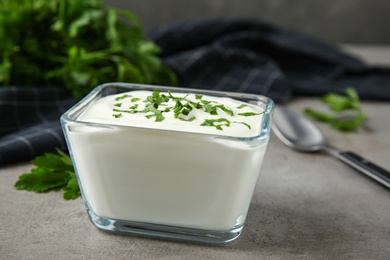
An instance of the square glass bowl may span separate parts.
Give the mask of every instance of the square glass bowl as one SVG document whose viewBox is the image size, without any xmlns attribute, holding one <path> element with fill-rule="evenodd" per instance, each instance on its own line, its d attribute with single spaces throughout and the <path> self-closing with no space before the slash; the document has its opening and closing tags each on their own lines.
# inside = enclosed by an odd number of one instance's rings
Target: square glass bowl
<svg viewBox="0 0 390 260">
<path fill-rule="evenodd" d="M 61 117 L 61 122 L 89 218 L 98 228 L 109 231 L 214 244 L 228 243 L 236 239 L 242 231 L 269 138 L 271 121 L 274 105 L 272 100 L 261 95 L 222 92 L 124 83 L 108 83 L 97 87 Z M 129 126 L 91 122 L 79 120 L 80 115 L 90 106 L 107 96 L 136 90 L 144 90 L 165 92 L 169 90 L 176 93 L 190 93 L 220 97 L 226 97 L 251 104 L 264 110 L 258 133 L 254 136 L 241 138 L 229 136 L 149 128 L 141 126 Z"/>
</svg>

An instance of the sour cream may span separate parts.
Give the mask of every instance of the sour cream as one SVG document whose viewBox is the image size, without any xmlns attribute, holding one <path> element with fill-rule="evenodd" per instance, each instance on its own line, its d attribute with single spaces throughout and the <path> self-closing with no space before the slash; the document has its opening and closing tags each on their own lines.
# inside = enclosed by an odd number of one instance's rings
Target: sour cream
<svg viewBox="0 0 390 260">
<path fill-rule="evenodd" d="M 152 91 L 131 91 L 133 92 L 124 93 L 105 97 L 88 108 L 78 119 L 80 121 L 148 128 L 176 131 L 221 135 L 239 137 L 251 137 L 259 134 L 261 125 L 260 124 L 263 110 L 259 107 L 229 98 L 222 98 L 210 96 L 178 93 L 160 93 L 159 96 L 164 96 L 170 99 L 166 102 L 162 102 L 158 108 L 164 118 L 161 122 L 156 122 L 152 112 L 142 112 L 149 103 L 146 99 L 152 95 Z M 193 108 L 188 115 L 179 114 L 179 118 L 175 118 L 174 110 L 177 98 L 181 98 L 184 100 L 179 100 L 182 105 L 187 104 Z M 214 121 L 214 125 L 220 125 L 222 129 L 210 126 L 201 126 L 207 120 Z M 199 104 L 200 108 L 195 108 L 193 104 Z M 229 121 L 231 125 L 227 126 L 225 119 Z M 207 112 L 207 108 L 215 112 Z M 153 116 L 149 118 L 146 116 Z"/>
<path fill-rule="evenodd" d="M 177 102 L 171 99 L 157 108 L 161 110 L 171 107 L 171 111 L 161 112 L 165 119 L 157 122 L 152 112 L 124 112 L 129 110 L 145 111 L 147 97 L 153 94 L 149 91 L 133 91 L 131 92 L 108 96 L 90 104 L 77 119 L 81 124 L 68 127 L 68 139 L 85 200 L 96 216 L 110 219 L 206 230 L 223 231 L 242 226 L 245 220 L 269 138 L 261 139 L 257 137 L 261 131 L 263 111 L 260 107 L 232 99 L 191 94 L 170 93 L 175 97 L 183 98 L 194 103 L 209 103 L 215 106 L 223 105 L 228 110 L 217 107 L 217 115 L 194 108 L 187 114 L 179 114 L 176 119 L 173 109 Z M 221 125 L 222 130 L 215 126 L 201 126 L 207 120 L 217 120 L 223 117 L 230 122 L 229 126 Z M 181 116 L 186 120 L 177 119 Z"/>
</svg>

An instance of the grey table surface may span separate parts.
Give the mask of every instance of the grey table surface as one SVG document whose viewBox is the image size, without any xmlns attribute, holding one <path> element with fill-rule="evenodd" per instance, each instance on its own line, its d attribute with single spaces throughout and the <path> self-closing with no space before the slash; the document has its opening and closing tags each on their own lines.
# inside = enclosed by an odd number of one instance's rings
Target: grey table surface
<svg viewBox="0 0 390 260">
<path fill-rule="evenodd" d="M 113 234 L 98 230 L 88 219 L 81 198 L 71 201 L 62 200 L 62 192 L 53 192 L 42 194 L 15 190 L 13 186 L 19 175 L 32 169 L 30 162 L 0 168 L 0 259 L 347 259 L 390 259 L 390 190 L 373 181 L 325 153 L 304 154 L 290 150 L 272 134 L 268 149 L 252 200 L 244 230 L 240 238 L 231 244 L 220 246 L 209 246 L 124 235 Z M 353 133 L 340 133 L 321 123 L 316 123 L 326 136 L 329 142 L 340 148 L 353 151 L 390 170 L 390 104 L 382 102 L 363 102 L 363 108 L 369 119 L 361 130 Z M 390 48 L 360 47 L 346 46 L 347 50 L 357 54 L 372 64 L 390 64 Z M 318 98 L 296 98 L 287 105 L 292 109 L 300 113 L 306 107 L 323 108 Z"/>
</svg>

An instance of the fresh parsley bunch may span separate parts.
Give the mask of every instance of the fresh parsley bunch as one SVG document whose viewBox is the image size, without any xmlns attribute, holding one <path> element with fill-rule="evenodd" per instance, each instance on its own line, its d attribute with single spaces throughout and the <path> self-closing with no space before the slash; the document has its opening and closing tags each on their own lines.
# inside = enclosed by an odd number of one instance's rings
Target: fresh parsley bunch
<svg viewBox="0 0 390 260">
<path fill-rule="evenodd" d="M 105 7 L 103 0 L 0 0 L 0 86 L 55 86 L 66 87 L 75 97 L 80 98 L 87 94 L 90 90 L 99 84 L 114 81 L 151 84 L 176 84 L 176 78 L 173 72 L 163 66 L 157 55 L 161 50 L 157 45 L 145 39 L 139 22 L 135 15 L 128 11 Z"/>
<path fill-rule="evenodd" d="M 359 97 L 356 91 L 352 88 L 346 88 L 345 92 L 346 94 L 345 96 L 334 93 L 330 93 L 322 97 L 322 101 L 328 106 L 330 110 L 334 112 L 333 114 L 324 113 L 316 111 L 310 108 L 306 108 L 304 112 L 307 116 L 319 121 L 327 122 L 334 128 L 343 131 L 354 131 L 363 123 L 366 118 L 361 108 L 360 101 Z"/>
<path fill-rule="evenodd" d="M 52 190 L 64 189 L 63 197 L 67 200 L 71 199 L 75 199 L 80 196 L 80 192 L 75 172 L 71 160 L 68 155 L 57 149 L 58 154 L 48 153 L 42 156 L 37 157 L 31 162 L 37 167 L 31 170 L 31 172 L 20 175 L 18 180 L 15 184 L 15 188 L 21 190 L 25 190 L 39 192 L 46 192 Z"/>
</svg>

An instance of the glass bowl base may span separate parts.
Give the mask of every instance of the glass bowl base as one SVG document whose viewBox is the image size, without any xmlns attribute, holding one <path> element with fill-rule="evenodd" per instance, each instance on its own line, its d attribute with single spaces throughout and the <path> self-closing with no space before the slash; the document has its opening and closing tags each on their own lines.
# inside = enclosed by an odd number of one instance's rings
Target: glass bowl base
<svg viewBox="0 0 390 260">
<path fill-rule="evenodd" d="M 226 244 L 233 241 L 239 237 L 243 228 L 243 225 L 224 231 L 215 231 L 172 226 L 130 221 L 119 220 L 106 218 L 97 216 L 88 206 L 87 208 L 88 216 L 94 225 L 100 229 L 107 231 L 118 233 L 122 233 L 143 236 L 155 238 L 159 238 L 171 240 L 175 240 L 208 244 Z"/>
</svg>

